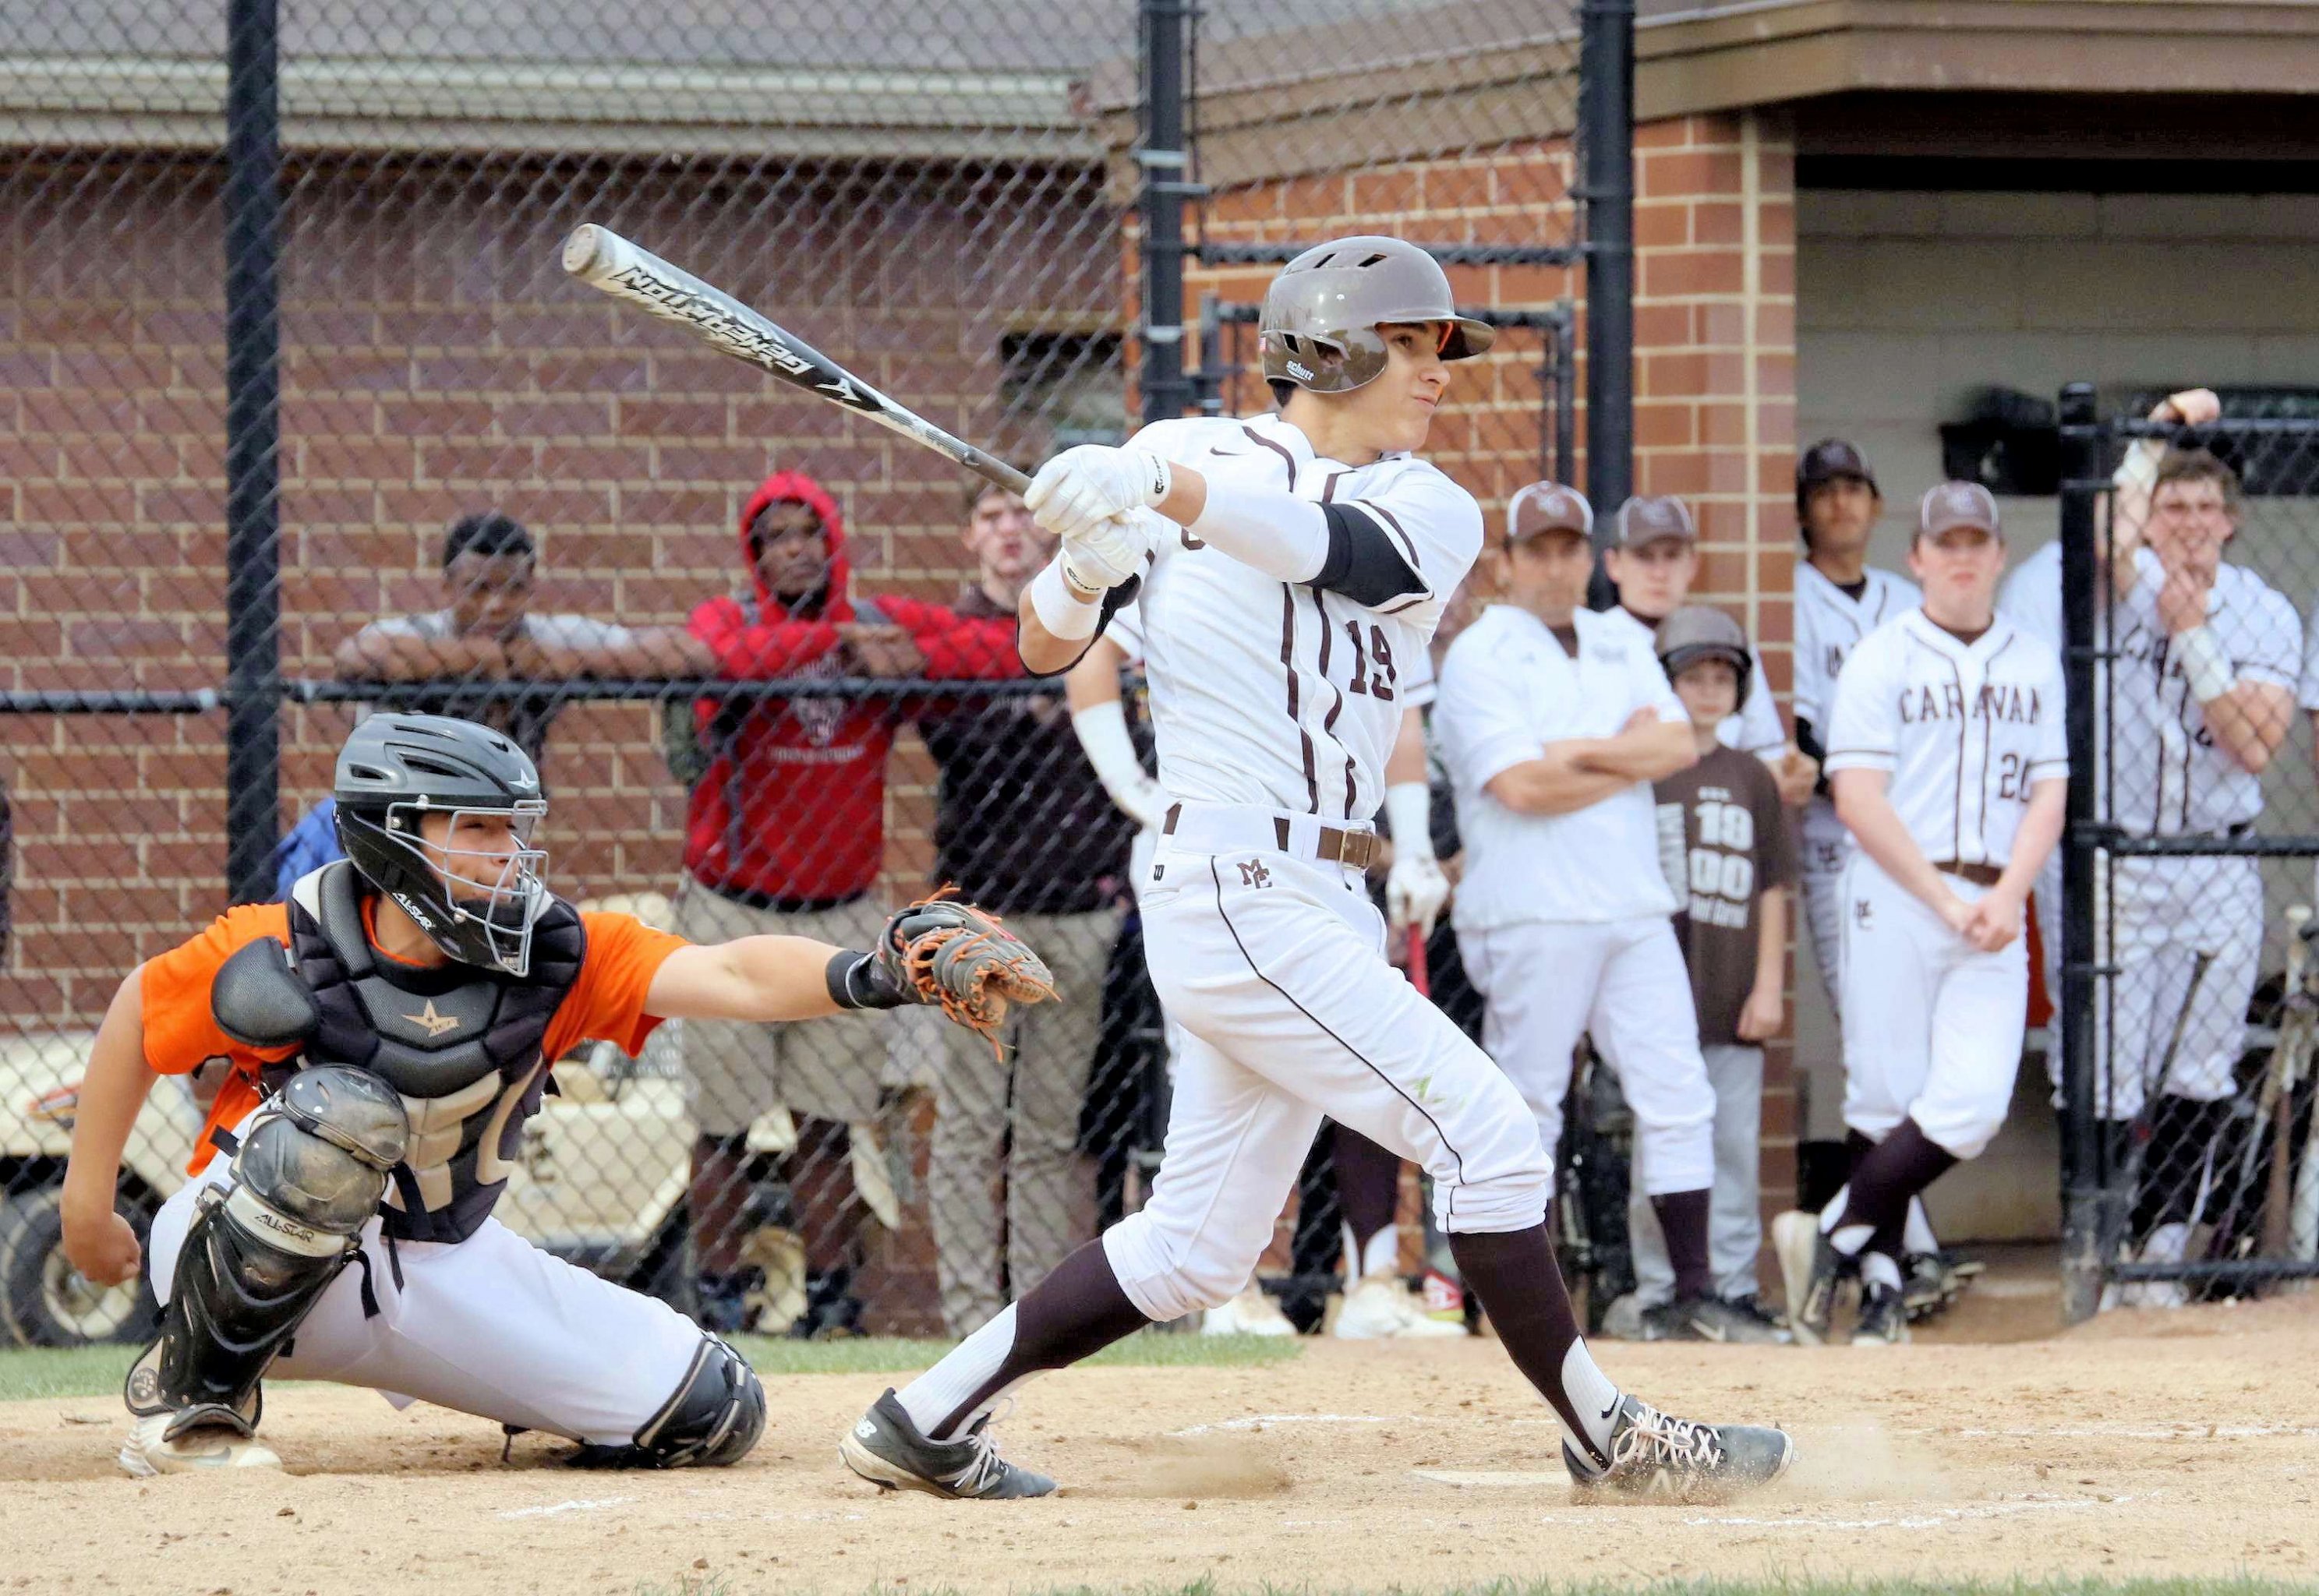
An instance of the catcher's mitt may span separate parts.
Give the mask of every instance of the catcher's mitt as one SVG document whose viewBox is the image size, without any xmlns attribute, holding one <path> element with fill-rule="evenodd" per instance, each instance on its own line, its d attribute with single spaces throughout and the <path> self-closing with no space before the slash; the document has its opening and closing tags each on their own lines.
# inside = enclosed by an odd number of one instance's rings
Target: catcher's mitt
<svg viewBox="0 0 2319 1596">
<path fill-rule="evenodd" d="M 1051 971 L 1038 955 L 994 915 L 951 897 L 951 888 L 895 913 L 884 927 L 875 956 L 882 972 L 898 989 L 921 1004 L 938 1004 L 949 1019 L 975 1030 L 999 1049 L 998 1032 L 1012 1004 L 1047 1001 L 1058 996 Z"/>
</svg>

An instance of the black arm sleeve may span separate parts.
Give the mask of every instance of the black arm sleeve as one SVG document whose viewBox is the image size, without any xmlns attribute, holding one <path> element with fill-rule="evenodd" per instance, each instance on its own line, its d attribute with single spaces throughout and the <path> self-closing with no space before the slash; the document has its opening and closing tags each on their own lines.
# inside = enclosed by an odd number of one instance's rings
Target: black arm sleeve
<svg viewBox="0 0 2319 1596">
<path fill-rule="evenodd" d="M 1321 506 L 1327 524 L 1329 545 L 1323 566 L 1309 585 L 1338 593 L 1366 608 L 1376 608 L 1394 600 L 1425 594 L 1428 589 L 1402 550 L 1370 517 L 1340 504 Z"/>
</svg>

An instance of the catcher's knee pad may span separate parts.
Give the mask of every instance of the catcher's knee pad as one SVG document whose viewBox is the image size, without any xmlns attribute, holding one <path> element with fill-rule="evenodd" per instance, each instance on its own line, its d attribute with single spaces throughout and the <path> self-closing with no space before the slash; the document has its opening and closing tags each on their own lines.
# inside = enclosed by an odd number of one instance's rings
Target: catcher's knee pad
<svg viewBox="0 0 2319 1596">
<path fill-rule="evenodd" d="M 633 1465 L 652 1467 L 719 1466 L 733 1464 L 747 1455 L 762 1435 L 765 1421 L 765 1396 L 757 1375 L 743 1357 L 719 1338 L 705 1334 L 685 1375 L 663 1407 L 635 1433 Z"/>
<path fill-rule="evenodd" d="M 341 1067 L 302 1070 L 262 1110 L 241 1141 L 229 1186 L 204 1195 L 179 1255 L 159 1338 L 131 1371 L 125 1396 L 132 1411 L 142 1413 L 203 1406 L 237 1412 L 254 1422 L 253 1399 L 265 1368 L 351 1255 L 356 1238 L 384 1195 L 387 1170 L 403 1156 L 408 1123 L 400 1097 L 378 1078 Z"/>
</svg>

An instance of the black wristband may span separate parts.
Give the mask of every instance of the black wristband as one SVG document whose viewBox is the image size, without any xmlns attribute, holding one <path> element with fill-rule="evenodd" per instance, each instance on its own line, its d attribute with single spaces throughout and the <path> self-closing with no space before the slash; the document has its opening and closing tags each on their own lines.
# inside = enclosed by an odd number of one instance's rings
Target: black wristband
<svg viewBox="0 0 2319 1596">
<path fill-rule="evenodd" d="M 890 982 L 873 954 L 843 949 L 833 955 L 825 969 L 826 986 L 832 999 L 843 1009 L 889 1009 L 903 1005 L 912 999 Z"/>
</svg>

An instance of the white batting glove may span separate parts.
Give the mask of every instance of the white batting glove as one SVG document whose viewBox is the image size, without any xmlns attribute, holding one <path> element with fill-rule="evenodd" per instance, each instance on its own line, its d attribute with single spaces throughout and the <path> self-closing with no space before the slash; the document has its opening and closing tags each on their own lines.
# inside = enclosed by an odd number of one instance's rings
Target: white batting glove
<svg viewBox="0 0 2319 1596">
<path fill-rule="evenodd" d="M 1439 915 L 1450 895 L 1450 882 L 1431 853 L 1397 852 L 1387 876 L 1385 893 L 1388 922 L 1396 931 L 1415 924 L 1421 935 L 1430 936 Z"/>
<path fill-rule="evenodd" d="M 1168 463 L 1155 453 L 1141 448 L 1086 445 L 1069 448 L 1042 464 L 1024 497 L 1039 527 L 1067 541 L 1088 535 L 1104 523 L 1136 510 L 1155 508 L 1168 496 L 1173 477 Z"/>
<path fill-rule="evenodd" d="M 1127 513 L 1096 523 L 1086 532 L 1065 536 L 1059 555 L 1069 576 L 1085 591 L 1107 590 L 1117 587 L 1140 571 L 1152 546 L 1153 530 L 1140 514 Z"/>
</svg>

